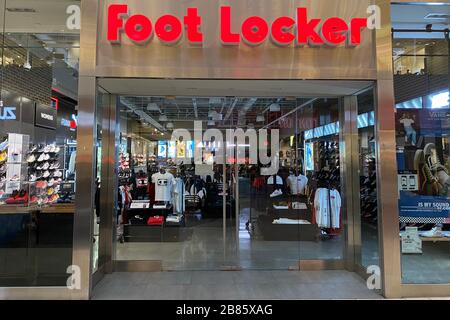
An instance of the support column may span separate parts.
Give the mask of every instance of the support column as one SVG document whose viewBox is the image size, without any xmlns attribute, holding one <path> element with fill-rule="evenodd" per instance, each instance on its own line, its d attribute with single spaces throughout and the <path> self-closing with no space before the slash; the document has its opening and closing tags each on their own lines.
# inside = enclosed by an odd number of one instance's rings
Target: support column
<svg viewBox="0 0 450 320">
<path fill-rule="evenodd" d="M 375 130 L 377 162 L 377 183 L 380 251 L 380 262 L 383 290 L 383 295 L 388 298 L 401 297 L 401 271 L 398 204 L 397 199 L 398 190 L 397 183 L 397 172 L 395 126 L 395 105 L 393 75 L 391 20 L 391 4 L 389 0 L 377 0 L 376 4 L 381 8 L 381 16 L 382 24 L 381 29 L 376 30 L 377 79 L 375 113 Z"/>
</svg>

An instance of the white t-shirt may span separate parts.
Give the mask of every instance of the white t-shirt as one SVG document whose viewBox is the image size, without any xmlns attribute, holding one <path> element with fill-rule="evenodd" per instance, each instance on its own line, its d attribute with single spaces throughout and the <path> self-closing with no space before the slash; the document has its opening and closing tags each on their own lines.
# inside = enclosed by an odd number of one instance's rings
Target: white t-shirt
<svg viewBox="0 0 450 320">
<path fill-rule="evenodd" d="M 171 173 L 165 172 L 167 173 L 162 174 L 158 172 L 152 175 L 152 181 L 155 185 L 155 201 L 171 201 L 171 196 L 172 186 L 174 182 L 174 177 Z"/>
<path fill-rule="evenodd" d="M 293 195 L 304 194 L 305 190 L 305 188 L 308 182 L 308 178 L 305 176 L 301 175 L 297 176 L 293 175 L 290 175 L 287 179 L 287 183 L 290 189 L 291 194 Z"/>
<path fill-rule="evenodd" d="M 403 119 L 399 122 L 403 124 L 405 129 L 412 129 L 412 124 L 416 123 L 415 122 L 414 120 L 406 118 Z"/>
<path fill-rule="evenodd" d="M 272 176 L 269 177 L 267 183 L 269 185 L 273 185 L 273 184 L 279 185 L 283 185 L 283 181 L 281 177 L 277 175 L 276 178 L 276 182 L 274 183 L 274 177 Z"/>
</svg>

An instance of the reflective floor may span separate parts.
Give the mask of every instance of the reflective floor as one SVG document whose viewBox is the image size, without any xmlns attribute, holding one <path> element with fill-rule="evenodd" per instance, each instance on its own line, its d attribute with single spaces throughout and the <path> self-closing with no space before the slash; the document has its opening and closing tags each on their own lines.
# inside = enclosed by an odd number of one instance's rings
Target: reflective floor
<svg viewBox="0 0 450 320">
<path fill-rule="evenodd" d="M 128 273 L 115 273 L 108 275 L 94 288 L 93 299 L 104 300 L 114 299 L 121 300 L 131 299 L 146 300 L 163 300 L 167 299 L 182 300 L 223 299 L 227 300 L 250 299 L 379 299 L 383 298 L 376 292 L 367 289 L 365 282 L 356 274 L 345 271 L 241 271 L 234 272 L 214 271 L 191 271 L 187 272 Z"/>
</svg>

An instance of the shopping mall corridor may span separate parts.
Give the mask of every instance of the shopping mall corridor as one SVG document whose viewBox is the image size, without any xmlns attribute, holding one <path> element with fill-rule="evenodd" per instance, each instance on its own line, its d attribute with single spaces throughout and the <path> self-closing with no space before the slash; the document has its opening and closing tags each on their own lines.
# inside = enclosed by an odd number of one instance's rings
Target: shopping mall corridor
<svg viewBox="0 0 450 320">
<path fill-rule="evenodd" d="M 131 273 L 115 273 L 106 275 L 93 291 L 93 299 L 104 300 L 114 299 L 121 300 L 131 299 L 136 300 L 163 300 L 167 299 L 180 300 L 192 300 L 215 299 L 231 300 L 250 299 L 382 299 L 381 295 L 375 291 L 368 290 L 364 281 L 356 274 L 345 271 L 239 271 L 232 272 L 219 271 L 182 271 L 178 272 Z"/>
</svg>

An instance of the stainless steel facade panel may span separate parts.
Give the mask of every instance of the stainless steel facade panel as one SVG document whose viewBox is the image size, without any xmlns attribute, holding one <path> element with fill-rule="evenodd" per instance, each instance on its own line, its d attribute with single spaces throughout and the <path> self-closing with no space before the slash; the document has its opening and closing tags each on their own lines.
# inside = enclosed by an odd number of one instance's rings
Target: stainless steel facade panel
<svg viewBox="0 0 450 320">
<path fill-rule="evenodd" d="M 149 17 L 154 25 L 157 18 L 164 14 L 172 14 L 182 18 L 186 13 L 186 7 L 197 7 L 202 18 L 202 26 L 201 30 L 204 34 L 204 43 L 201 47 L 189 45 L 186 39 L 182 39 L 177 45 L 169 46 L 162 44 L 155 35 L 150 43 L 143 45 L 137 45 L 122 35 L 121 44 L 113 45 L 107 41 L 107 9 L 110 4 L 121 2 L 110 0 L 100 1 L 98 28 L 98 50 L 96 68 L 97 76 L 112 77 L 194 78 L 219 79 L 350 79 L 376 79 L 376 65 L 373 32 L 366 29 L 363 33 L 363 43 L 359 46 L 350 49 L 344 46 L 336 48 L 287 47 L 283 48 L 275 46 L 268 39 L 258 47 L 251 47 L 242 43 L 238 46 L 223 46 L 220 40 L 219 9 L 221 5 L 230 5 L 232 9 L 232 31 L 237 32 L 245 18 L 254 15 L 263 17 L 270 22 L 281 16 L 296 17 L 296 7 L 307 7 L 309 18 L 326 18 L 338 16 L 349 22 L 353 17 L 367 17 L 367 8 L 373 1 L 367 0 L 330 1 L 326 0 L 247 0 L 209 1 L 197 0 L 180 2 L 175 0 L 163 1 L 150 1 L 132 0 L 126 1 L 130 9 L 130 14 L 143 14 Z"/>
</svg>

